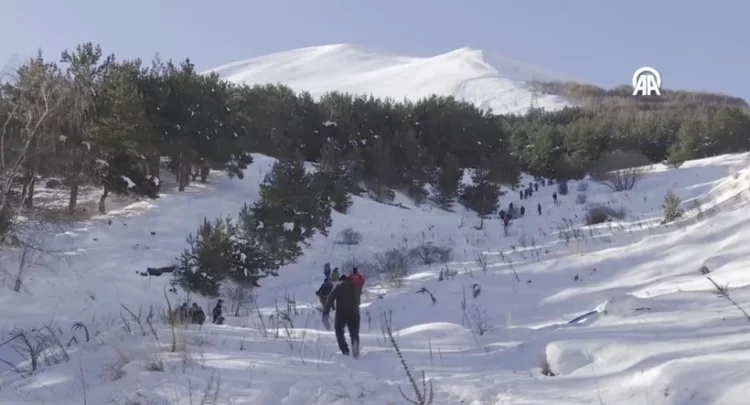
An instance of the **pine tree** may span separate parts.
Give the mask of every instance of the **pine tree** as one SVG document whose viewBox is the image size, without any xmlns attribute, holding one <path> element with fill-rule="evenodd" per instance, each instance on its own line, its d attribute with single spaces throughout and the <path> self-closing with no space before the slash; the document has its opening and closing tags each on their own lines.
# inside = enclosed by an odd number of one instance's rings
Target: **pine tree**
<svg viewBox="0 0 750 405">
<path fill-rule="evenodd" d="M 464 171 L 460 168 L 458 160 L 451 154 L 446 154 L 441 166 L 433 171 L 432 182 L 434 193 L 430 199 L 441 208 L 447 211 L 451 211 L 455 200 L 458 196 L 460 189 L 460 182 Z"/>
<path fill-rule="evenodd" d="M 322 199 L 332 202 L 333 209 L 343 214 L 347 213 L 353 202 L 349 194 L 349 190 L 353 187 L 352 181 L 347 170 L 346 162 L 339 161 L 335 144 L 331 139 L 323 145 L 320 152 L 321 156 L 316 175 L 316 180 L 318 188 L 322 190 Z"/>
<path fill-rule="evenodd" d="M 460 197 L 461 204 L 468 208 L 477 212 L 480 218 L 480 224 L 477 229 L 483 229 L 484 219 L 498 210 L 498 201 L 500 193 L 500 187 L 491 181 L 492 172 L 490 167 L 490 163 L 485 157 L 481 158 L 479 167 L 474 169 L 472 177 L 472 184 L 464 187 L 463 192 Z"/>
<path fill-rule="evenodd" d="M 557 189 L 558 194 L 563 195 L 567 195 L 569 191 L 568 188 L 568 180 L 564 179 L 560 179 L 562 180 L 558 180 Z"/>
<path fill-rule="evenodd" d="M 188 247 L 178 259 L 179 264 L 174 274 L 173 284 L 179 285 L 187 291 L 195 292 L 202 295 L 214 297 L 218 295 L 221 283 L 234 267 L 233 258 L 233 240 L 236 236 L 236 228 L 229 217 L 211 222 L 205 219 L 195 235 L 190 234 L 187 239 Z"/>
<path fill-rule="evenodd" d="M 664 218 L 662 222 L 666 224 L 675 220 L 681 217 L 684 213 L 683 209 L 680 207 L 681 201 L 678 195 L 671 190 L 669 190 L 666 194 L 664 198 L 664 202 L 662 206 L 664 213 Z"/>
<path fill-rule="evenodd" d="M 324 197 L 322 188 L 314 180 L 314 176 L 305 172 L 302 160 L 290 158 L 276 162 L 260 187 L 260 200 L 254 204 L 248 217 L 248 222 L 253 223 L 264 247 L 276 257 L 280 264 L 294 262 L 302 253 L 300 244 L 304 243 L 318 231 L 325 236 L 332 223 L 330 204 Z"/>
<path fill-rule="evenodd" d="M 258 281 L 266 276 L 278 276 L 277 271 L 280 265 L 271 252 L 265 249 L 258 237 L 259 235 L 249 215 L 249 209 L 245 206 L 239 216 L 239 220 L 236 226 L 231 218 L 216 219 L 213 223 L 205 219 L 195 236 L 189 234 L 187 241 L 189 246 L 178 259 L 178 266 L 173 276 L 173 285 L 178 285 L 187 291 L 198 293 L 202 295 L 214 297 L 218 295 L 221 284 L 226 280 L 230 280 L 241 286 L 250 288 L 259 286 Z"/>
</svg>

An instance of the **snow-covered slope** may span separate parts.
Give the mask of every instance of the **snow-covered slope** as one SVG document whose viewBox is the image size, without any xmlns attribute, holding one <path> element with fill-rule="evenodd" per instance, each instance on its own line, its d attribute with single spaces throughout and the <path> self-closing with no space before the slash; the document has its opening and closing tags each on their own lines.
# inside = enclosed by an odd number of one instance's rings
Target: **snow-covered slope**
<svg viewBox="0 0 750 405">
<path fill-rule="evenodd" d="M 530 199 L 522 201 L 509 189 L 501 204 L 525 205 L 526 216 L 514 220 L 506 237 L 498 219 L 487 220 L 481 231 L 475 215 L 458 207 L 454 214 L 426 206 L 416 207 L 400 195 L 401 208 L 357 197 L 349 215 L 335 214 L 330 237 L 316 236 L 300 262 L 282 269 L 278 278 L 264 280 L 255 301 L 222 326 L 178 327 L 174 332 L 154 319 L 153 331 L 146 320 L 149 308 L 162 309 L 167 278 L 136 275 L 147 267 L 170 264 L 203 218 L 236 213 L 242 203 L 257 198 L 258 184 L 274 160 L 257 154 L 243 181 L 226 179 L 216 172 L 210 185 L 192 185 L 185 194 L 168 191 L 156 202 L 141 202 L 42 237 L 53 255 L 28 261 L 22 291 L 14 294 L 5 286 L 13 280 L 21 252 L 3 252 L 0 262 L 5 280 L 0 292 L 0 371 L 0 404 L 250 404 L 324 405 L 405 403 L 398 389 L 414 397 L 399 360 L 383 337 L 381 315 L 391 313 L 395 337 L 415 378 L 423 371 L 434 383 L 435 404 L 688 404 L 745 405 L 750 384 L 750 322 L 730 301 L 715 294 L 707 275 L 722 286 L 728 284 L 731 297 L 740 307 L 750 307 L 750 209 L 750 157 L 744 153 L 689 162 L 677 170 L 655 165 L 632 191 L 615 193 L 595 183 L 570 182 L 570 195 L 560 196 L 559 206 L 551 201 L 555 186 L 541 187 Z M 362 358 L 355 360 L 338 355 L 333 332 L 323 330 L 314 298 L 326 260 L 336 265 L 353 256 L 365 261 L 390 248 L 412 248 L 427 242 L 452 249 L 453 257 L 448 263 L 416 264 L 403 285 L 382 284 L 369 276 L 362 311 Z M 67 361 L 58 348 L 36 374 L 21 379 L 5 362 L 16 363 L 24 349 L 19 340 L 4 344 L 12 328 L 38 328 L 53 321 L 63 346 L 75 335 L 79 343 L 67 347 Z M 592 227 L 580 226 L 586 208 L 575 201 L 584 193 L 589 202 L 628 208 L 628 218 Z M 687 214 L 670 226 L 659 225 L 663 195 L 670 189 L 682 197 Z M 351 246 L 339 244 L 337 235 L 347 227 L 362 233 L 362 243 Z M 77 320 L 85 324 L 92 340 L 85 342 L 84 330 L 70 330 Z M 137 313 L 142 306 L 141 327 L 119 304 Z M 205 392 L 218 391 L 216 400 L 202 401 Z M 590 311 L 595 312 L 576 324 L 567 322 Z M 278 325 L 287 310 L 293 324 Z M 173 306 L 185 297 L 167 293 Z M 424 287 L 435 296 L 435 302 L 419 291 Z M 208 310 L 214 301 L 197 299 Z M 542 375 L 543 366 L 557 375 Z M 474 298 L 475 284 L 482 291 Z"/>
<path fill-rule="evenodd" d="M 409 99 L 415 100 L 433 95 L 453 96 L 473 103 L 482 109 L 491 108 L 496 113 L 524 113 L 532 103 L 532 92 L 528 84 L 532 80 L 549 81 L 569 79 L 562 75 L 499 55 L 468 48 L 462 48 L 440 55 L 429 57 L 398 56 L 349 44 L 339 44 L 304 48 L 262 56 L 221 66 L 211 70 L 226 79 L 238 83 L 255 84 L 280 83 L 285 84 L 298 91 L 308 91 L 316 97 L 331 91 L 341 91 L 356 94 L 371 94 L 379 98 L 391 97 L 397 100 Z M 559 97 L 548 95 L 538 95 L 538 106 L 551 110 L 562 108 L 570 103 Z"/>
</svg>

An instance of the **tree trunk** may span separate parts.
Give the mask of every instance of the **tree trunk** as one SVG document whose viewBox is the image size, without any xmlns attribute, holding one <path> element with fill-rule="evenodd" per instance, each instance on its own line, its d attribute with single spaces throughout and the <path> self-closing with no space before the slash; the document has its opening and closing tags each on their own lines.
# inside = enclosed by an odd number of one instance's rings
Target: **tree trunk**
<svg viewBox="0 0 750 405">
<path fill-rule="evenodd" d="M 70 184 L 70 194 L 68 206 L 68 213 L 74 216 L 77 203 L 77 199 L 79 190 L 79 181 L 77 177 L 71 179 Z"/>
<path fill-rule="evenodd" d="M 200 167 L 200 182 L 205 183 L 207 182 L 207 179 L 210 172 L 210 166 L 205 161 Z"/>
<path fill-rule="evenodd" d="M 155 153 L 150 156 L 148 165 L 149 165 L 148 171 L 151 176 L 158 178 L 160 177 L 160 167 L 161 169 L 160 162 L 160 155 L 159 153 Z"/>
<path fill-rule="evenodd" d="M 33 206 L 33 202 L 35 190 L 36 177 L 35 173 L 32 173 L 32 177 L 31 180 L 28 185 L 28 188 L 25 201 L 24 202 L 25 207 L 30 208 L 34 207 Z"/>
<path fill-rule="evenodd" d="M 103 194 L 100 199 L 99 204 L 99 212 L 102 214 L 106 214 L 106 197 L 107 199 L 109 193 L 109 189 L 107 185 L 105 185 L 103 190 Z"/>
<path fill-rule="evenodd" d="M 177 169 L 179 174 L 179 183 L 178 192 L 184 192 L 186 187 L 189 182 L 190 176 L 190 171 L 191 165 L 188 159 L 181 153 L 180 156 Z"/>
</svg>

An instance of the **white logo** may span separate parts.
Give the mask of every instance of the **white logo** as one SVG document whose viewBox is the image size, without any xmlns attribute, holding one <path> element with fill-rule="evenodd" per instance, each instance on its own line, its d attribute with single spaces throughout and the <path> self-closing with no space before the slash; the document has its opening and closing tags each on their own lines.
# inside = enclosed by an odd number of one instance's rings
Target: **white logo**
<svg viewBox="0 0 750 405">
<path fill-rule="evenodd" d="M 640 67 L 634 74 L 632 78 L 632 84 L 634 88 L 633 97 L 639 94 L 644 95 L 653 95 L 655 94 L 660 96 L 661 76 L 656 69 L 649 67 Z"/>
</svg>

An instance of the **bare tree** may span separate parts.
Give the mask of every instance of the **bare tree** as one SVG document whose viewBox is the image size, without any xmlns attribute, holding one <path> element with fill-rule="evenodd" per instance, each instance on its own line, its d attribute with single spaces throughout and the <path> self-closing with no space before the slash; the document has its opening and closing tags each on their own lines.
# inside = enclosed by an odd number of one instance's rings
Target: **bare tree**
<svg viewBox="0 0 750 405">
<path fill-rule="evenodd" d="M 226 297 L 230 304 L 230 312 L 234 314 L 235 317 L 239 317 L 241 309 L 247 307 L 254 302 L 254 297 L 252 287 L 248 286 L 231 283 L 227 283 L 227 285 L 223 286 L 223 295 Z"/>
<path fill-rule="evenodd" d="M 100 97 L 102 77 L 114 60 L 113 54 L 103 59 L 101 48 L 90 43 L 86 43 L 78 46 L 74 52 L 65 51 L 62 55 L 62 62 L 67 65 L 66 77 L 71 84 L 73 90 L 68 109 L 70 114 L 69 121 L 71 130 L 66 134 L 62 164 L 67 182 L 70 187 L 70 194 L 68 208 L 69 214 L 74 214 L 77 203 L 79 188 L 82 184 L 91 179 L 96 166 L 92 164 L 93 160 L 94 148 L 98 146 L 95 125 L 100 105 Z"/>
<path fill-rule="evenodd" d="M 643 171 L 642 167 L 651 163 L 647 157 L 637 152 L 629 151 L 613 151 L 603 156 L 591 172 L 590 174 L 592 178 L 608 187 L 613 191 L 617 192 L 621 191 L 632 190 L 643 175 Z"/>
<path fill-rule="evenodd" d="M 2 126 L 0 130 L 0 238 L 7 235 L 30 193 L 33 193 L 33 183 L 36 178 L 34 169 L 43 153 L 53 150 L 57 136 L 53 128 L 71 91 L 64 78 L 54 64 L 45 63 L 40 53 L 37 57 L 20 67 L 0 91 L 0 122 Z M 23 176 L 30 169 L 31 175 Z"/>
</svg>

